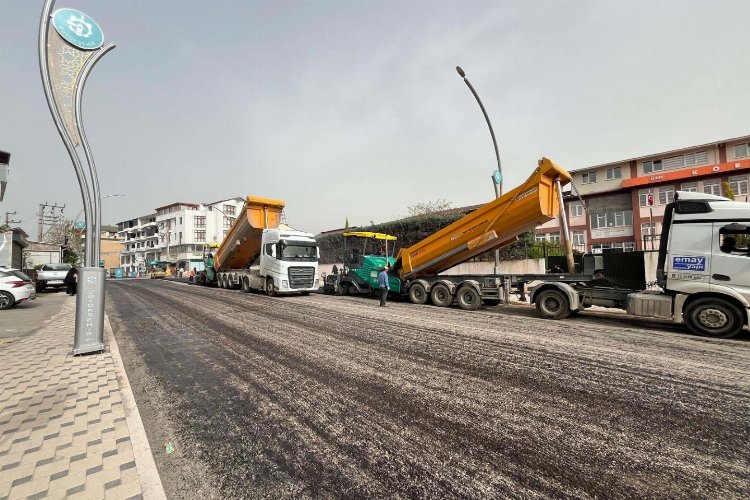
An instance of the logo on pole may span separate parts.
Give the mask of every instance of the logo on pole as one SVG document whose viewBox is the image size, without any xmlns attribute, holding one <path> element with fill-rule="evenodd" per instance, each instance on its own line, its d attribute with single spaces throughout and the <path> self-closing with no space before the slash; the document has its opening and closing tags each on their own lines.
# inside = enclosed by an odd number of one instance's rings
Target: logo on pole
<svg viewBox="0 0 750 500">
<path fill-rule="evenodd" d="M 102 46 L 104 38 L 102 30 L 99 26 L 92 18 L 81 12 L 74 9 L 66 8 L 62 8 L 54 12 L 52 16 L 52 22 L 55 29 L 60 36 L 68 42 L 78 48 L 85 50 L 92 50 L 97 49 Z"/>
</svg>

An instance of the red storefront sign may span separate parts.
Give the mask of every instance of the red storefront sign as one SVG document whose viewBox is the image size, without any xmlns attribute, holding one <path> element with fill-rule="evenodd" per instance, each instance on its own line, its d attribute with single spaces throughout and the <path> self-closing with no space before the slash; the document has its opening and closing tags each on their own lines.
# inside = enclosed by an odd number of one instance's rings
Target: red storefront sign
<svg viewBox="0 0 750 500">
<path fill-rule="evenodd" d="M 629 187 L 661 183 L 665 182 L 705 176 L 738 171 L 750 169 L 750 159 L 747 159 L 730 162 L 703 166 L 690 169 L 688 168 L 645 175 L 636 178 L 626 179 L 622 180 L 622 187 Z"/>
</svg>

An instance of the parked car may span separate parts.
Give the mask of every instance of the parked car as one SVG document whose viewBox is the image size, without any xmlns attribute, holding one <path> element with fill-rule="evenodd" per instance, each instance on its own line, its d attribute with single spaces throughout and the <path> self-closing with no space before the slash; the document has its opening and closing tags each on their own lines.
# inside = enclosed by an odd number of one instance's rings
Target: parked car
<svg viewBox="0 0 750 500">
<path fill-rule="evenodd" d="M 24 301 L 36 299 L 36 290 L 31 278 L 19 270 L 10 268 L 0 268 L 0 310 L 8 309 Z"/>
<path fill-rule="evenodd" d="M 65 286 L 64 280 L 68 272 L 72 267 L 70 264 L 60 263 L 54 264 L 44 264 L 36 273 L 36 291 L 41 292 L 48 288 L 61 288 Z"/>
</svg>

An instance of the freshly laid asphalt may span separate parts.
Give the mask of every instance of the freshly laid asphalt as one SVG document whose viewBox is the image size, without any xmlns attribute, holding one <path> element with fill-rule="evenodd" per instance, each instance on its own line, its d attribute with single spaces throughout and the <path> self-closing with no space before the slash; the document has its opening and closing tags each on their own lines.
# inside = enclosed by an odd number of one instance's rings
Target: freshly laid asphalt
<svg viewBox="0 0 750 500">
<path fill-rule="evenodd" d="M 108 282 L 108 312 L 168 498 L 384 497 L 555 498 L 746 498 L 750 487 L 750 345 L 748 334 L 732 341 L 694 337 L 675 325 L 582 314 L 559 323 L 536 318 L 530 308 L 519 306 L 487 308 L 472 312 L 395 302 L 381 309 L 373 299 L 316 295 L 277 298 L 156 280 Z M 168 455 L 167 443 L 177 451 Z"/>
</svg>

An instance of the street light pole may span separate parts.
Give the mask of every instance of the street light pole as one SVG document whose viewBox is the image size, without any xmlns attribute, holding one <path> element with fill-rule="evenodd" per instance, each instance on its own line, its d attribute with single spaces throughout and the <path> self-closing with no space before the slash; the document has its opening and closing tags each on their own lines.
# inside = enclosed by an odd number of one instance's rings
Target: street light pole
<svg viewBox="0 0 750 500">
<path fill-rule="evenodd" d="M 501 162 L 495 134 L 488 115 L 478 94 L 471 84 L 460 66 L 456 66 L 456 70 L 463 79 L 475 98 L 484 116 L 490 132 L 493 144 L 497 165 L 497 169 L 491 177 L 492 180 L 496 198 L 502 197 L 503 179 Z M 500 274 L 500 269 L 499 248 L 494 251 L 495 262 L 494 269 L 494 274 Z"/>
<path fill-rule="evenodd" d="M 109 195 L 104 195 L 99 197 L 100 201 L 102 199 L 116 197 L 123 197 L 126 195 L 124 194 L 107 194 Z M 76 215 L 73 219 L 74 222 L 76 222 L 78 218 L 83 213 L 85 208 L 82 208 Z"/>
</svg>

